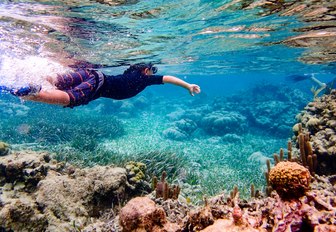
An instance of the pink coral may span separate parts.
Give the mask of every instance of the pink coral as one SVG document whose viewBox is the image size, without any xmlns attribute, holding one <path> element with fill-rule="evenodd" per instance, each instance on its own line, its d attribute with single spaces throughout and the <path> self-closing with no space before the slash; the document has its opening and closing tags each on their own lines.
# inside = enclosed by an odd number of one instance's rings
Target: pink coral
<svg viewBox="0 0 336 232">
<path fill-rule="evenodd" d="M 119 216 L 119 220 L 120 224 L 123 228 L 124 232 L 132 231 L 136 229 L 142 229 L 145 231 L 154 231 L 154 227 L 161 226 L 166 223 L 165 211 L 161 208 L 157 207 L 154 201 L 146 197 L 136 197 L 128 202 L 122 209 Z"/>
<path fill-rule="evenodd" d="M 238 206 L 234 207 L 233 210 L 232 214 L 233 220 L 235 225 L 239 225 L 243 223 L 243 219 L 242 216 L 243 216 L 241 208 Z"/>
</svg>

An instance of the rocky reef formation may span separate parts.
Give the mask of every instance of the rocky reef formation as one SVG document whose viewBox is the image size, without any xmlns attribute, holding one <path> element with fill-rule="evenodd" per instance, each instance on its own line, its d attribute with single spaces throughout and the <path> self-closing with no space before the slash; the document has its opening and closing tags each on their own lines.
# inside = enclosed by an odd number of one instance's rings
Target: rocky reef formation
<svg viewBox="0 0 336 232">
<path fill-rule="evenodd" d="M 308 135 L 307 139 L 311 145 L 315 155 L 317 156 L 317 162 L 316 173 L 320 175 L 325 175 L 336 174 L 336 103 L 336 92 L 334 89 L 329 95 L 325 95 L 319 98 L 317 98 L 312 102 L 309 103 L 305 108 L 297 117 L 300 122 L 293 128 L 297 135 L 294 139 L 299 143 L 299 135 L 301 129 L 301 133 L 305 133 Z"/>
<path fill-rule="evenodd" d="M 104 217 L 115 214 L 115 210 L 125 201 L 132 197 L 130 193 L 142 191 L 136 191 L 135 186 L 129 184 L 139 182 L 140 178 L 128 182 L 128 175 L 133 177 L 133 173 L 129 175 L 127 170 L 123 168 L 104 166 L 96 166 L 92 168 L 88 168 L 80 169 L 65 163 L 56 161 L 52 159 L 50 154 L 46 153 L 39 153 L 27 151 L 14 151 L 9 155 L 0 158 L 0 229 L 7 231 L 80 231 L 89 228 L 94 228 L 101 224 Z"/>
</svg>

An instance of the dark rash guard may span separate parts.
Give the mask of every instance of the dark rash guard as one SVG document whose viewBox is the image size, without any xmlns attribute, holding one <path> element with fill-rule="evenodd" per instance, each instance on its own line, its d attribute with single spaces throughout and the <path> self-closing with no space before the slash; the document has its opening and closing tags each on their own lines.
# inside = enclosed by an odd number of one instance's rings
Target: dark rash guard
<svg viewBox="0 0 336 232">
<path fill-rule="evenodd" d="M 149 75 L 149 76 L 141 74 L 135 73 L 130 74 L 125 74 L 113 76 L 114 75 L 105 75 L 105 79 L 104 83 L 100 89 L 98 94 L 100 97 L 104 97 L 119 100 L 130 98 L 138 94 L 142 91 L 148 86 L 153 85 L 158 85 L 163 84 L 163 76 L 159 75 Z"/>
</svg>

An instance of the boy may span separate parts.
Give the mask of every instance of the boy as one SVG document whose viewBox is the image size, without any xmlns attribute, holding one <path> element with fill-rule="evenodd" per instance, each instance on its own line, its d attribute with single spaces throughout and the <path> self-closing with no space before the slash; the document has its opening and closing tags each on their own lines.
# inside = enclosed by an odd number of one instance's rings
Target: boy
<svg viewBox="0 0 336 232">
<path fill-rule="evenodd" d="M 57 88 L 53 90 L 43 91 L 40 85 L 31 85 L 28 87 L 12 91 L 11 93 L 17 96 L 24 97 L 22 99 L 60 105 L 72 108 L 80 105 L 84 105 L 100 97 L 105 97 L 120 100 L 130 98 L 136 95 L 142 91 L 148 86 L 168 83 L 176 85 L 187 89 L 192 96 L 201 92 L 199 85 L 188 83 L 174 76 L 160 75 L 154 75 L 158 69 L 151 64 L 140 63 L 140 64 L 131 65 L 123 74 L 114 76 L 112 75 L 106 75 L 99 71 L 87 69 L 84 69 L 76 72 L 59 75 L 55 78 L 48 77 L 47 80 Z"/>
</svg>

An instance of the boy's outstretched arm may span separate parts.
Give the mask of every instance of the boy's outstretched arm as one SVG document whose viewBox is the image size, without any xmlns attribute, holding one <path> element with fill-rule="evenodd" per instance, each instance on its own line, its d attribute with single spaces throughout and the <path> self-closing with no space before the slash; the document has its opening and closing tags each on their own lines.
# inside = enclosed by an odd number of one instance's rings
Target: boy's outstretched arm
<svg viewBox="0 0 336 232">
<path fill-rule="evenodd" d="M 184 88 L 188 90 L 191 95 L 194 96 L 194 93 L 198 94 L 202 91 L 201 90 L 199 86 L 195 84 L 190 84 L 176 77 L 172 76 L 165 76 L 167 75 L 163 76 L 163 83 L 168 83 L 176 85 Z"/>
</svg>

